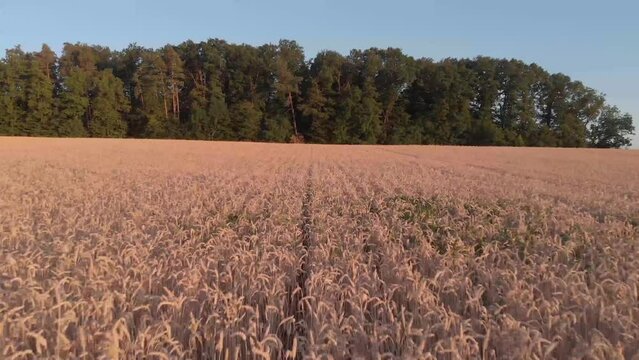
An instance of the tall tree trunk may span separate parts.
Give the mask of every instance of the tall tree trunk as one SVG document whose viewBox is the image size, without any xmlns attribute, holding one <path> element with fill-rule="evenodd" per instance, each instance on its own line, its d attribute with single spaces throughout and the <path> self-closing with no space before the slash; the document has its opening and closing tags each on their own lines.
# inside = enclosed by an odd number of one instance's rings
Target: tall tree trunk
<svg viewBox="0 0 639 360">
<path fill-rule="evenodd" d="M 168 105 L 167 103 L 166 94 L 163 94 L 164 110 L 165 114 L 165 118 L 168 119 Z"/>
<path fill-rule="evenodd" d="M 172 96 L 171 100 L 172 110 L 172 114 L 175 115 L 176 113 L 176 108 L 175 93 L 173 89 L 171 94 Z"/>
<path fill-rule="evenodd" d="M 383 127 L 385 132 L 390 128 L 389 119 L 392 112 L 394 108 L 395 103 L 396 103 L 399 96 L 395 98 L 394 98 L 390 101 L 388 105 L 384 111 Z"/>
<path fill-rule="evenodd" d="M 292 94 L 290 91 L 288 94 L 288 102 L 289 104 L 292 117 L 292 121 L 294 126 L 294 132 L 296 136 L 298 135 L 298 131 L 296 121 L 294 106 L 293 101 Z"/>
<path fill-rule="evenodd" d="M 176 113 L 177 117 L 179 118 L 180 114 L 180 105 L 179 92 L 176 87 L 175 94 Z"/>
</svg>

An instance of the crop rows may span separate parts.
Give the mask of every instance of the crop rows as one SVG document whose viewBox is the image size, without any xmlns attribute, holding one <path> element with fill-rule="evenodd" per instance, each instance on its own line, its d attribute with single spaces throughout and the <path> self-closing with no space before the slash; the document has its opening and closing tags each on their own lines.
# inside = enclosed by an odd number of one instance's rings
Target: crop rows
<svg viewBox="0 0 639 360">
<path fill-rule="evenodd" d="M 618 359 L 639 357 L 639 156 L 632 152 L 474 148 L 283 145 L 164 141 L 19 139 L 0 140 L 0 314 L 0 357 L 11 359 L 52 358 L 190 358 L 194 359 L 273 358 L 585 358 Z"/>
</svg>

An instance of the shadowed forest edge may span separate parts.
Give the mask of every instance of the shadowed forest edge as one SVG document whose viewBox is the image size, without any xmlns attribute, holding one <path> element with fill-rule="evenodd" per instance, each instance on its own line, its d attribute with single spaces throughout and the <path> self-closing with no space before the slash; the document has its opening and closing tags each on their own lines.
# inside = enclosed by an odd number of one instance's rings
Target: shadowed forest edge
<svg viewBox="0 0 639 360">
<path fill-rule="evenodd" d="M 197 43 L 190 41 L 153 50 L 133 44 L 121 51 L 113 51 L 106 47 L 66 43 L 59 58 L 46 44 L 40 52 L 24 52 L 19 46 L 8 50 L 0 63 L 0 135 L 84 137 L 184 138 L 188 139 L 369 144 L 437 144 L 589 147 L 627 147 L 634 130 L 631 116 L 606 103 L 604 95 L 563 74 L 550 74 L 538 65 L 515 60 L 487 58 L 434 60 L 407 56 L 397 48 L 353 50 L 346 57 L 334 51 L 323 51 L 307 61 L 302 48 L 294 41 L 282 40 L 278 43 L 259 46 L 229 44 L 223 40 L 212 39 Z"/>
</svg>

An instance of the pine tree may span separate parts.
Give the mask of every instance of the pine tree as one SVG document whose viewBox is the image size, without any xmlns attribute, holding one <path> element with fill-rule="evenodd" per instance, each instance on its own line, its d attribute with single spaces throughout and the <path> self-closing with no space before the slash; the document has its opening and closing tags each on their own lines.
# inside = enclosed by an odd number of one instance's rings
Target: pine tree
<svg viewBox="0 0 639 360">
<path fill-rule="evenodd" d="M 300 107 L 303 115 L 308 118 L 310 125 L 310 138 L 313 142 L 322 143 L 328 143 L 331 141 L 330 116 L 327 107 L 328 100 L 325 98 L 320 89 L 318 82 L 313 79 L 307 95 Z"/>
<path fill-rule="evenodd" d="M 403 134 L 401 140 L 396 137 L 401 133 L 407 135 L 413 132 L 414 128 L 405 109 L 403 100 L 405 91 L 415 78 L 416 72 L 416 65 L 415 60 L 411 57 L 404 55 L 400 49 L 394 48 L 389 48 L 385 50 L 377 50 L 381 61 L 381 66 L 378 70 L 374 80 L 375 82 L 378 102 L 381 110 L 381 121 L 382 131 L 377 137 L 387 143 L 400 142 L 404 143 L 407 141 L 412 142 L 418 138 L 409 139 L 404 139 Z"/>
<path fill-rule="evenodd" d="M 152 51 L 143 53 L 141 62 L 134 76 L 136 86 L 135 89 L 135 96 L 136 100 L 140 105 L 139 109 L 140 115 L 143 119 L 144 136 L 152 138 L 161 138 L 168 137 L 172 134 L 177 133 L 178 123 L 173 115 L 169 110 L 171 95 L 167 78 L 167 69 L 165 61 L 159 53 Z"/>
<path fill-rule="evenodd" d="M 9 66 L 4 61 L 0 61 L 0 135 L 16 135 L 17 133 L 16 125 L 17 119 L 15 108 L 14 100 L 12 96 L 13 90 L 12 79 Z"/>
<path fill-rule="evenodd" d="M 211 130 L 207 126 L 209 121 L 206 108 L 208 105 L 205 97 L 206 93 L 201 89 L 196 88 L 191 90 L 188 96 L 190 102 L 189 109 L 190 107 L 189 114 L 190 114 L 187 125 L 187 131 L 189 136 L 194 139 L 203 140 L 209 140 L 213 138 Z"/>
<path fill-rule="evenodd" d="M 354 143 L 352 136 L 353 130 L 352 120 L 357 106 L 361 101 L 361 91 L 359 88 L 350 86 L 342 90 L 342 97 L 337 100 L 337 104 L 335 106 L 333 123 L 331 127 L 332 131 L 332 143 L 343 144 Z"/>
<path fill-rule="evenodd" d="M 229 110 L 225 101 L 224 95 L 218 80 L 214 78 L 210 80 L 209 91 L 209 99 L 207 111 L 207 115 L 208 123 L 207 128 L 212 139 L 227 140 L 231 140 L 235 139 L 237 135 L 233 132 L 230 114 Z"/>
<path fill-rule="evenodd" d="M 40 52 L 36 53 L 35 55 L 37 59 L 40 66 L 40 69 L 46 76 L 50 81 L 55 82 L 57 75 L 57 63 L 58 59 L 54 51 L 47 45 L 43 44 Z"/>
<path fill-rule="evenodd" d="M 408 90 L 407 95 L 410 102 L 409 110 L 412 118 L 423 126 L 424 136 L 424 142 L 439 144 L 462 144 L 467 142 L 469 129 L 472 123 L 470 109 L 473 97 L 472 84 L 469 80 L 468 70 L 451 60 L 446 60 L 439 64 L 435 64 L 428 62 L 423 63 L 416 79 Z"/>
<path fill-rule="evenodd" d="M 53 136 L 57 134 L 56 125 L 54 122 L 54 82 L 51 77 L 52 75 L 51 64 L 47 62 L 44 63 L 40 61 L 50 61 L 37 56 L 28 56 L 28 63 L 24 82 L 25 110 L 25 115 L 22 133 L 34 136 Z"/>
<path fill-rule="evenodd" d="M 145 132 L 146 120 L 142 111 L 140 102 L 136 95 L 136 74 L 142 62 L 143 54 L 148 50 L 134 43 L 123 50 L 118 52 L 113 53 L 112 59 L 113 65 L 113 74 L 123 82 L 124 88 L 124 93 L 130 105 L 130 111 L 126 114 L 125 119 L 127 123 L 128 133 L 127 135 L 133 137 L 143 137 Z"/>
<path fill-rule="evenodd" d="M 396 102 L 393 111 L 389 114 L 389 118 L 393 125 L 390 134 L 386 135 L 385 143 L 390 144 L 421 144 L 424 142 L 422 126 L 410 116 L 406 110 L 408 108 L 406 96 L 404 93 Z"/>
<path fill-rule="evenodd" d="M 93 82 L 97 72 L 97 62 L 99 57 L 97 53 L 97 49 L 86 45 L 65 43 L 62 55 L 59 60 L 60 75 L 62 83 L 62 88 L 60 93 L 58 133 L 63 136 L 86 136 L 87 132 L 87 128 L 92 119 L 91 99 L 93 87 Z"/>
<path fill-rule="evenodd" d="M 24 122 L 26 110 L 25 107 L 26 100 L 24 90 L 25 86 L 24 81 L 28 67 L 28 62 L 25 54 L 19 46 L 12 49 L 7 50 L 4 62 L 3 71 L 0 80 L 0 130 L 3 134 L 10 135 L 27 135 Z"/>
<path fill-rule="evenodd" d="M 255 106 L 255 105 L 248 101 L 242 101 L 232 107 L 230 112 L 232 117 L 232 121 L 235 127 L 235 133 L 238 140 L 250 141 L 254 141 L 258 140 L 260 133 L 262 117 L 262 113 Z M 277 141 L 281 139 L 274 138 L 268 140 Z"/>
<path fill-rule="evenodd" d="M 191 105 L 191 116 L 189 122 L 190 131 L 193 137 L 197 139 L 218 140 L 233 140 L 235 137 L 231 124 L 230 114 L 225 101 L 223 92 L 217 79 L 214 76 L 209 82 L 208 89 L 204 88 L 199 85 L 191 91 L 190 97 Z M 208 92 L 208 100 L 205 98 Z"/>
<path fill-rule="evenodd" d="M 187 95 L 188 111 L 190 115 L 187 124 L 187 133 L 191 138 L 203 140 L 208 139 L 213 139 L 212 129 L 210 129 L 207 109 L 208 105 L 206 77 L 203 72 L 198 71 L 198 77 L 194 79 L 193 83 Z"/>
<path fill-rule="evenodd" d="M 338 139 L 343 142 L 349 137 L 348 122 L 351 116 L 350 107 L 342 103 L 349 102 L 348 86 L 343 81 L 342 68 L 347 61 L 343 56 L 333 51 L 325 51 L 319 53 L 311 63 L 305 86 L 304 103 L 301 107 L 307 131 L 307 137 L 313 142 L 333 143 Z"/>
<path fill-rule="evenodd" d="M 296 42 L 286 40 L 257 47 L 231 44 L 215 39 L 198 43 L 187 41 L 177 46 L 168 45 L 158 50 L 145 49 L 133 44 L 119 53 L 102 46 L 66 43 L 60 58 L 45 44 L 39 52 L 26 53 L 18 47 L 8 50 L 0 63 L 0 135 L 181 137 L 201 139 L 290 141 L 302 135 L 311 141 L 326 143 L 433 143 L 446 144 L 621 147 L 629 145 L 633 118 L 606 104 L 603 95 L 563 74 L 550 74 L 535 64 L 481 57 L 474 59 L 433 61 L 428 59 L 414 59 L 393 48 L 354 50 L 346 57 L 332 51 L 323 51 L 307 63 L 302 49 Z"/>
<path fill-rule="evenodd" d="M 111 70 L 103 70 L 98 73 L 94 80 L 92 93 L 95 95 L 91 100 L 91 106 L 92 114 L 90 122 L 87 125 L 88 133 L 93 137 L 124 137 L 127 132 L 127 127 L 124 118 L 125 113 L 129 110 L 129 105 L 128 100 L 124 94 L 122 81 L 114 76 Z"/>
<path fill-rule="evenodd" d="M 64 86 L 59 96 L 59 107 L 58 112 L 59 122 L 57 126 L 57 131 L 60 136 L 75 137 L 79 137 L 86 136 L 86 131 L 83 123 L 85 118 L 85 115 L 89 106 L 89 99 L 86 95 L 89 91 L 90 86 L 87 74 L 79 69 L 70 69 L 63 78 Z"/>
<path fill-rule="evenodd" d="M 295 109 L 302 79 L 300 72 L 304 65 L 304 54 L 302 48 L 294 41 L 280 40 L 277 50 L 276 71 L 276 83 L 275 88 L 277 96 L 281 106 L 286 108 L 289 112 L 293 129 L 294 135 L 298 137 L 299 133 L 297 122 L 297 115 Z M 277 127 L 283 131 L 286 126 L 278 125 Z"/>
<path fill-rule="evenodd" d="M 350 122 L 353 128 L 353 132 L 352 139 L 359 143 L 373 144 L 377 143 L 382 133 L 382 106 L 376 99 L 377 96 L 376 91 L 371 81 L 367 81 L 364 85 L 359 98 L 359 102 L 355 104 Z M 390 119 L 390 112 L 388 115 Z"/>
<path fill-rule="evenodd" d="M 173 117 L 179 121 L 180 117 L 180 108 L 181 104 L 180 99 L 180 94 L 184 84 L 184 76 L 183 63 L 179 55 L 171 45 L 166 45 L 163 51 L 163 56 L 166 67 L 166 82 L 167 92 L 170 96 L 171 113 Z"/>
</svg>

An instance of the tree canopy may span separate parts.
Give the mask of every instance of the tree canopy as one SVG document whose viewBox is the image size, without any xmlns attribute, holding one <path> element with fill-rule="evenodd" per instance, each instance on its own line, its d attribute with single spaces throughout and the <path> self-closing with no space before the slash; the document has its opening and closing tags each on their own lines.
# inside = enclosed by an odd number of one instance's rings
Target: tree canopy
<svg viewBox="0 0 639 360">
<path fill-rule="evenodd" d="M 617 148 L 629 146 L 634 129 L 632 117 L 606 102 L 604 95 L 563 74 L 552 74 L 537 65 L 515 60 L 480 57 L 472 59 L 415 59 L 396 48 L 353 50 L 347 55 L 324 50 L 308 61 L 300 45 L 290 40 L 259 46 L 230 44 L 218 38 L 197 43 L 190 41 L 157 49 L 146 48 L 133 44 L 119 51 L 96 45 L 66 43 L 59 57 L 45 44 L 39 52 L 25 52 L 19 46 L 8 50 L 0 62 L 0 135 L 98 137 L 168 138 L 283 142 L 304 140 L 319 143 L 383 144 L 444 144 L 477 145 L 591 147 Z"/>
</svg>

